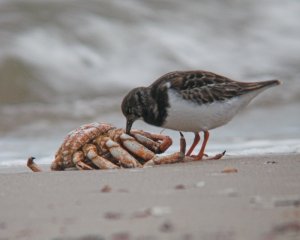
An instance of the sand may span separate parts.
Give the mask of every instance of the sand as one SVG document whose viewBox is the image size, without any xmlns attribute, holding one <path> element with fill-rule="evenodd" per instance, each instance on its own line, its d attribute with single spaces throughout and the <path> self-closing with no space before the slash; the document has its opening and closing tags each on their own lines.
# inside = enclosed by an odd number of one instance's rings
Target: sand
<svg viewBox="0 0 300 240">
<path fill-rule="evenodd" d="M 300 154 L 286 154 L 281 155 L 247 156 L 242 157 L 226 156 L 221 160 L 173 164 L 143 169 L 125 169 L 110 171 L 74 171 L 33 173 L 25 168 L 1 170 L 0 178 L 1 185 L 0 196 L 0 240 L 13 239 L 98 240 L 102 239 L 121 240 L 133 239 L 140 240 L 172 239 L 236 240 L 300 239 Z M 45 170 L 49 166 L 42 166 Z M 225 169 L 226 173 L 221 173 Z"/>
</svg>

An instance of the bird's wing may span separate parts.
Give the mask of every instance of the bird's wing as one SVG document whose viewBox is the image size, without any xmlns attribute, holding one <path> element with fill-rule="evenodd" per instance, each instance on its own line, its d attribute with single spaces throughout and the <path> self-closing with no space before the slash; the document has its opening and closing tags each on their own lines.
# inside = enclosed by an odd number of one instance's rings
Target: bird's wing
<svg viewBox="0 0 300 240">
<path fill-rule="evenodd" d="M 190 100 L 202 104 L 211 103 L 215 101 L 225 101 L 232 98 L 240 96 L 249 92 L 255 91 L 264 88 L 280 84 L 280 81 L 276 80 L 263 81 L 259 82 L 241 82 L 235 81 L 220 75 L 210 72 L 198 70 L 199 71 L 181 71 L 171 72 L 164 75 L 157 80 L 150 86 L 152 90 L 152 94 L 154 97 L 158 95 L 157 92 L 167 91 L 167 89 L 172 89 L 176 90 L 181 97 L 186 100 Z"/>
<path fill-rule="evenodd" d="M 210 103 L 214 101 L 222 101 L 242 94 L 242 89 L 238 82 L 231 80 L 227 78 L 210 72 L 202 71 L 178 71 L 169 73 L 163 76 L 151 85 L 152 89 L 156 89 L 156 91 L 160 91 L 165 90 L 168 88 L 176 90 L 181 95 L 183 99 L 190 100 L 201 104 Z"/>
</svg>

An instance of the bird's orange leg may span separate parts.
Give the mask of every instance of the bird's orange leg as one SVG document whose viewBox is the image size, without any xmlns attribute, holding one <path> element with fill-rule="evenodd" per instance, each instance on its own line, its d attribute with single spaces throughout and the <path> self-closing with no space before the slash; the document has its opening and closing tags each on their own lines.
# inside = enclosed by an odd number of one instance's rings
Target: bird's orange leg
<svg viewBox="0 0 300 240">
<path fill-rule="evenodd" d="M 193 143 L 189 149 L 186 155 L 186 156 L 190 156 L 192 153 L 195 147 L 196 147 L 200 140 L 200 136 L 198 132 L 193 133 L 195 134 L 194 140 Z"/>
<path fill-rule="evenodd" d="M 209 133 L 208 131 L 204 131 L 204 139 L 200 150 L 198 154 L 195 158 L 195 160 L 202 160 L 202 158 L 203 158 L 206 145 L 209 138 Z"/>
<path fill-rule="evenodd" d="M 208 131 L 204 131 L 204 139 L 200 150 L 198 154 L 194 159 L 197 160 L 202 160 L 205 155 L 207 157 L 207 156 L 208 155 L 204 154 L 205 148 L 209 138 L 209 133 Z M 217 160 L 221 158 L 225 155 L 226 151 L 223 152 L 212 157 L 210 157 L 204 159 L 206 160 Z"/>
</svg>

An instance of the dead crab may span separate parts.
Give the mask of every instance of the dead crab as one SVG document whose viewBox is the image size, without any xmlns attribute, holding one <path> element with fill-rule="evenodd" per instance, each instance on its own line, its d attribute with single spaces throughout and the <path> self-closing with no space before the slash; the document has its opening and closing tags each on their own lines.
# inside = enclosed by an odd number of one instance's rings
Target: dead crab
<svg viewBox="0 0 300 240">
<path fill-rule="evenodd" d="M 55 159 L 51 165 L 51 170 L 63 170 L 76 167 L 81 170 L 104 169 L 113 169 L 123 167 L 129 168 L 140 167 L 147 165 L 162 164 L 166 164 L 185 160 L 185 140 L 181 134 L 180 152 L 168 155 L 159 156 L 155 154 L 164 153 L 172 143 L 171 138 L 165 135 L 148 133 L 140 130 L 132 130 L 130 135 L 126 134 L 124 130 L 105 123 L 92 123 L 83 125 L 69 133 L 55 155 Z M 28 160 L 27 165 L 32 171 L 37 172 L 42 170 L 34 163 L 32 156 Z"/>
</svg>

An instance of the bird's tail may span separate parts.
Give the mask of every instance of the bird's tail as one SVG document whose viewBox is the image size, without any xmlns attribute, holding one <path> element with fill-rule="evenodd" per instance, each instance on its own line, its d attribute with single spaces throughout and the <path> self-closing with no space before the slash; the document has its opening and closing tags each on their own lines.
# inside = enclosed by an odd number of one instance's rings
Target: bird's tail
<svg viewBox="0 0 300 240">
<path fill-rule="evenodd" d="M 266 80 L 268 81 L 263 81 L 258 83 L 262 86 L 260 87 L 264 87 L 268 86 L 269 87 L 279 85 L 281 84 L 281 81 L 279 80 Z"/>
<path fill-rule="evenodd" d="M 242 84 L 243 92 L 251 92 L 257 90 L 263 90 L 273 86 L 276 86 L 281 84 L 281 81 L 279 80 L 268 80 L 266 81 L 254 82 L 240 83 Z"/>
</svg>

